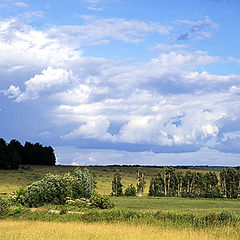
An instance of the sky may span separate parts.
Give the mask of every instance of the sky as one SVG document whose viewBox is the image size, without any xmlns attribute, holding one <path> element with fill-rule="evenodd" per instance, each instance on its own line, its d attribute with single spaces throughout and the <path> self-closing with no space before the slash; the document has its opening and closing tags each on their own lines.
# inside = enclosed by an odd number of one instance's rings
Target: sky
<svg viewBox="0 0 240 240">
<path fill-rule="evenodd" d="M 83 165 L 136 164 L 143 165 L 214 165 L 235 166 L 240 165 L 240 49 L 240 1 L 236 0 L 69 0 L 17 1 L 13 0 L 0 0 L 0 136 L 6 140 L 17 139 L 23 143 L 27 141 L 50 145 L 54 148 L 58 164 Z"/>
</svg>

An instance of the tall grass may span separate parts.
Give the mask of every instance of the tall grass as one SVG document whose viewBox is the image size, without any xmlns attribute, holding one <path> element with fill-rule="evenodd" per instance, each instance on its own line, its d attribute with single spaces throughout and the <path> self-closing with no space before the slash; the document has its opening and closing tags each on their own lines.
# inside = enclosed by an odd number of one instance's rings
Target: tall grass
<svg viewBox="0 0 240 240">
<path fill-rule="evenodd" d="M 156 226 L 161 226 L 177 228 L 181 229 L 187 227 L 187 228 L 200 229 L 211 227 L 235 226 L 240 227 L 240 219 L 231 213 L 227 211 L 219 213 L 214 212 L 206 214 L 196 214 L 189 212 L 183 212 L 177 213 L 173 211 L 153 211 L 155 212 L 145 211 L 120 209 L 102 210 L 93 209 L 80 212 L 72 212 L 66 213 L 66 211 L 60 211 L 41 210 L 33 211 L 21 209 L 15 209 L 10 211 L 4 216 L 2 216 L 2 219 L 20 220 L 20 221 L 31 220 L 39 221 L 60 222 L 86 222 L 91 223 L 95 222 L 118 223 L 126 223 L 138 225 L 145 224 Z"/>
<path fill-rule="evenodd" d="M 0 240 L 41 240 L 45 239 L 52 240 L 71 240 L 75 239 L 94 240 L 133 240 L 138 239 L 145 240 L 185 240 L 183 239 L 192 240 L 212 240 L 216 239 L 221 240 L 239 240 L 239 230 L 234 229 L 233 227 L 215 228 L 211 228 L 202 230 L 184 229 L 174 229 L 170 228 L 154 227 L 146 225 L 140 225 L 136 226 L 123 224 L 87 223 L 60 223 L 54 222 L 50 224 L 46 222 L 24 221 L 18 222 L 5 220 L 0 222 Z"/>
</svg>

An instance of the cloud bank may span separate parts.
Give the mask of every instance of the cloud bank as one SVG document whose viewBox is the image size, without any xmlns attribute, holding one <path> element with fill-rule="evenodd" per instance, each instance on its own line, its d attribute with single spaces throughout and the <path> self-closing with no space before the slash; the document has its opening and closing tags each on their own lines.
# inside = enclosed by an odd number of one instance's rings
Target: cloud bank
<svg viewBox="0 0 240 240">
<path fill-rule="evenodd" d="M 148 60 L 135 62 L 89 56 L 85 56 L 81 45 L 98 43 L 104 40 L 106 44 L 114 40 L 135 44 L 145 39 L 148 34 L 154 33 L 162 36 L 170 35 L 171 29 L 156 22 L 148 22 L 120 19 L 109 19 L 90 18 L 85 24 L 77 26 L 65 26 L 51 27 L 45 30 L 38 30 L 26 24 L 19 23 L 14 19 L 10 19 L 0 22 L 0 60 L 1 78 L 5 87 L 1 89 L 2 93 L 19 105 L 28 102 L 41 101 L 49 106 L 45 110 L 51 124 L 60 126 L 69 125 L 57 137 L 65 143 L 70 142 L 75 144 L 82 141 L 87 140 L 112 144 L 132 144 L 149 146 L 149 150 L 154 146 L 165 147 L 192 146 L 193 149 L 209 148 L 224 152 L 235 153 L 239 147 L 239 137 L 229 140 L 224 140 L 223 136 L 227 131 L 226 124 L 239 122 L 240 111 L 239 107 L 240 97 L 239 75 L 225 75 L 215 74 L 200 69 L 212 64 L 221 64 L 222 59 L 217 56 L 212 56 L 205 52 L 190 49 L 184 44 L 157 44 L 151 50 L 159 50 L 159 55 Z M 186 20 L 177 21 L 189 28 L 185 35 L 179 35 L 178 40 L 184 40 L 190 37 L 198 39 L 210 37 L 212 33 L 205 30 L 209 28 L 215 30 L 219 27 L 206 16 L 205 19 L 197 22 Z M 240 131 L 240 126 L 233 130 Z M 239 61 L 233 58 L 229 61 Z"/>
</svg>

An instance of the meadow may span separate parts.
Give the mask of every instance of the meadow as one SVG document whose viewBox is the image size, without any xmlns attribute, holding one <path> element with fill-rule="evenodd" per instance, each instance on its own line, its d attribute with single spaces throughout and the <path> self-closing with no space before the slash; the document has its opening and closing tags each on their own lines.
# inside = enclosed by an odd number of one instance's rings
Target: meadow
<svg viewBox="0 0 240 240">
<path fill-rule="evenodd" d="M 57 174 L 63 174 L 74 170 L 77 167 L 71 166 L 61 166 L 63 165 L 55 166 L 44 166 L 32 165 L 26 166 L 27 165 L 20 167 L 20 170 L 0 170 L 0 194 L 6 193 L 10 193 L 16 190 L 23 185 L 27 186 L 43 177 L 48 173 Z M 97 185 L 96 191 L 102 194 L 108 195 L 112 192 L 111 185 L 112 179 L 114 174 L 117 169 L 121 172 L 123 188 L 124 190 L 130 183 L 136 185 L 136 172 L 139 167 L 133 166 L 128 167 L 126 166 L 90 166 L 86 167 L 90 170 L 90 173 L 94 175 L 96 179 Z M 148 195 L 149 184 L 151 177 L 155 174 L 159 172 L 160 168 L 154 167 L 140 167 L 145 171 L 145 176 L 146 186 L 144 190 L 144 195 Z M 190 170 L 193 171 L 197 171 L 202 172 L 210 170 L 204 170 Z M 218 173 L 220 170 L 214 170 Z M 186 171 L 185 169 L 181 171 Z"/>
<path fill-rule="evenodd" d="M 111 196 L 111 201 L 115 203 L 115 208 L 110 210 L 92 210 L 85 212 L 59 214 L 59 211 L 51 212 L 54 206 L 44 206 L 43 208 L 33 212 L 28 209 L 12 209 L 12 214 L 6 219 L 0 220 L 0 239 L 167 239 L 240 239 L 240 200 L 236 199 L 211 199 L 189 198 L 163 197 L 148 197 L 147 195 L 151 176 L 158 172 L 160 168 L 147 167 L 143 167 L 145 173 L 146 186 L 142 197 L 117 197 Z M 40 179 L 48 173 L 61 174 L 74 170 L 74 166 L 25 166 L 19 170 L 0 170 L 0 194 L 3 196 L 16 190 L 22 185 L 26 186 Z M 125 189 L 130 183 L 136 185 L 136 175 L 137 167 L 125 167 L 115 166 L 95 167 L 88 167 L 90 171 L 95 177 L 97 184 L 96 190 L 101 194 L 111 195 L 111 183 L 115 170 L 119 169 L 121 173 L 123 185 Z M 48 224 L 49 220 L 52 224 Z"/>
</svg>

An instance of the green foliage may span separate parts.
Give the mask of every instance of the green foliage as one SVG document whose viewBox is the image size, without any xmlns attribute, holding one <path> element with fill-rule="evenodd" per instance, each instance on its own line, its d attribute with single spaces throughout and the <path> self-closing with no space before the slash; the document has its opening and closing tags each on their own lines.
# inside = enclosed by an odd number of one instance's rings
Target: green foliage
<svg viewBox="0 0 240 240">
<path fill-rule="evenodd" d="M 239 198 L 240 196 L 240 170 L 237 170 L 231 167 L 226 170 L 227 169 L 223 169 L 220 174 L 220 183 L 222 192 L 224 197 L 231 198 Z"/>
<path fill-rule="evenodd" d="M 121 175 L 119 170 L 117 170 L 114 175 L 112 182 L 112 195 L 119 196 L 123 195 L 122 186 L 123 186 L 121 182 Z"/>
<path fill-rule="evenodd" d="M 8 145 L 4 139 L 0 138 L 0 169 L 14 169 L 14 170 L 18 169 L 20 164 L 24 164 L 45 165 L 55 165 L 56 160 L 53 148 L 51 146 L 45 147 L 38 143 L 33 144 L 27 141 L 23 147 L 20 142 L 14 139 L 10 141 Z"/>
<path fill-rule="evenodd" d="M 76 206 L 79 208 L 96 208 L 105 209 L 109 209 L 114 207 L 114 204 L 113 204 L 108 196 L 100 195 L 95 193 L 95 194 L 92 195 L 90 199 L 83 198 L 77 199 L 68 199 L 66 202 L 66 204 L 72 206 Z"/>
<path fill-rule="evenodd" d="M 112 222 L 121 223 L 146 224 L 158 226 L 164 226 L 169 227 L 180 228 L 191 227 L 197 229 L 213 227 L 232 226 L 238 226 L 240 220 L 235 215 L 230 212 L 225 211 L 217 213 L 218 212 L 212 212 L 201 215 L 190 212 L 160 211 L 145 211 L 122 209 L 108 209 L 104 210 L 100 209 L 90 209 L 86 211 L 81 212 L 81 214 L 75 213 L 68 214 L 66 209 L 62 207 L 62 212 L 60 209 L 60 213 L 61 214 L 44 210 L 39 210 L 34 212 L 28 211 L 22 211 L 16 210 L 17 212 L 11 216 L 15 219 L 27 220 L 68 222 L 76 221 L 93 222 L 107 222 L 114 223 Z"/>
<path fill-rule="evenodd" d="M 91 204 L 90 206 L 94 208 L 107 209 L 113 208 L 114 206 L 114 205 L 111 201 L 109 197 L 104 195 L 103 196 L 98 194 L 94 194 L 90 199 L 90 204 Z"/>
<path fill-rule="evenodd" d="M 144 176 L 145 174 L 143 170 L 142 169 L 138 169 L 137 172 L 137 193 L 138 195 L 142 195 L 143 193 L 144 188 L 146 183 L 145 180 Z"/>
<path fill-rule="evenodd" d="M 205 197 L 208 198 L 223 198 L 223 194 L 221 192 L 219 188 L 215 187 L 211 189 L 207 191 L 206 190 Z"/>
<path fill-rule="evenodd" d="M 14 148 L 12 145 L 6 143 L 6 142 L 4 139 L 0 138 L 0 169 L 11 169 L 15 170 L 19 168 L 20 161 L 21 161 L 20 157 L 18 153 Z"/>
<path fill-rule="evenodd" d="M 53 148 L 50 146 L 43 146 L 39 143 L 35 143 L 35 144 L 28 142 L 27 141 L 20 151 L 20 153 L 22 160 L 22 164 L 42 165 L 55 165 L 56 159 Z"/>
<path fill-rule="evenodd" d="M 73 194 L 73 198 L 80 197 L 90 197 L 93 193 L 95 186 L 95 182 L 93 178 L 90 174 L 88 169 L 86 168 L 85 167 L 82 171 L 80 168 L 78 168 L 74 171 L 73 176 L 77 181 L 73 184 L 72 185 Z"/>
<path fill-rule="evenodd" d="M 3 215 L 5 215 L 9 210 L 9 208 L 10 204 L 8 200 L 1 197 L 0 198 L 0 216 Z"/>
<path fill-rule="evenodd" d="M 45 203 L 50 203 L 61 204 L 65 203 L 66 197 L 70 195 L 71 193 L 70 185 L 71 179 L 66 175 L 63 176 L 59 175 L 55 175 L 49 174 L 41 180 L 36 182 L 35 182 L 28 187 L 25 194 L 24 200 L 24 204 L 25 204 L 31 207 L 32 206 L 40 206 L 44 204 Z"/>
<path fill-rule="evenodd" d="M 23 205 L 25 200 L 25 196 L 27 192 L 27 188 L 24 186 L 20 186 L 22 187 L 18 187 L 20 188 L 16 190 L 12 196 L 11 194 L 12 198 L 13 203 L 19 203 Z"/>
<path fill-rule="evenodd" d="M 66 204 L 71 206 L 75 206 L 79 208 L 89 208 L 91 204 L 90 201 L 90 199 L 85 198 L 75 199 L 67 198 L 66 203 Z"/>
<path fill-rule="evenodd" d="M 150 182 L 149 192 L 149 196 L 158 196 L 189 197 L 193 198 L 196 197 L 217 198 L 221 198 L 222 194 L 218 185 L 218 178 L 215 172 L 205 172 L 207 173 L 194 172 L 189 170 L 184 173 L 176 170 L 171 167 L 164 167 L 164 169 L 160 172 L 154 176 L 152 178 Z"/>
<path fill-rule="evenodd" d="M 59 204 L 65 204 L 67 197 L 72 199 L 79 198 L 89 198 L 93 195 L 94 185 L 94 181 L 87 169 L 82 170 L 77 168 L 72 174 L 68 173 L 63 175 L 59 175 L 47 174 L 43 179 L 32 184 L 27 188 L 20 188 L 16 193 L 15 198 L 19 203 L 24 204 L 28 206 L 41 206 L 46 203 Z"/>
<path fill-rule="evenodd" d="M 125 196 L 136 196 L 136 188 L 132 185 L 134 184 L 128 184 L 130 185 L 126 188 L 125 192 Z"/>
</svg>

